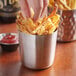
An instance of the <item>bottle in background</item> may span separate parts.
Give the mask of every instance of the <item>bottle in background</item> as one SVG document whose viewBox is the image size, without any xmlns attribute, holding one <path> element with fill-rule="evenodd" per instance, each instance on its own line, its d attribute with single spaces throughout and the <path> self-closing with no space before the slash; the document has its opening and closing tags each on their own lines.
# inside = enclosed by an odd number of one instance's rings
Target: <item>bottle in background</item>
<svg viewBox="0 0 76 76">
<path fill-rule="evenodd" d="M 0 23 L 10 23 L 15 22 L 17 13 L 20 9 L 19 5 L 18 4 L 18 0 L 0 0 Z"/>
</svg>

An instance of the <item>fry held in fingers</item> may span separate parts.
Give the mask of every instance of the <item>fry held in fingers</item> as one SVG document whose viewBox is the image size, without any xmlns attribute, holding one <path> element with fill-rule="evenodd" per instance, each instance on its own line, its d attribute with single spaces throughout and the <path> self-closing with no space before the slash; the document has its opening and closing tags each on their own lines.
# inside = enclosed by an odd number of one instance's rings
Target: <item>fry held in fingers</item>
<svg viewBox="0 0 76 76">
<path fill-rule="evenodd" d="M 28 34 L 37 35 L 48 35 L 53 33 L 58 27 L 58 25 L 60 21 L 60 17 L 57 13 L 56 15 L 56 9 L 54 9 L 52 13 L 48 16 L 46 17 L 45 15 L 45 17 L 38 20 L 39 21 L 34 22 L 32 18 L 25 18 L 27 19 L 23 18 L 23 17 L 21 13 L 18 14 L 17 20 L 16 23 L 17 21 L 18 30 L 20 30 L 20 31 Z"/>
</svg>

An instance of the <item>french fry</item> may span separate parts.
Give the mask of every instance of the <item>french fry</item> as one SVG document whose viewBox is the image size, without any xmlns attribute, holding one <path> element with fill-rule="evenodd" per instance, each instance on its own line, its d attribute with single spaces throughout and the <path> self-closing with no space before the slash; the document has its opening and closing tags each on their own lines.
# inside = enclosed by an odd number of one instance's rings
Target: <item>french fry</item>
<svg viewBox="0 0 76 76">
<path fill-rule="evenodd" d="M 53 6 L 54 4 L 54 0 L 49 0 L 49 5 Z"/>
<path fill-rule="evenodd" d="M 26 28 L 28 31 L 29 32 L 31 33 L 35 28 L 35 26 L 32 20 L 30 19 L 26 19 L 25 22 L 25 24 L 24 24 Z"/>
<path fill-rule="evenodd" d="M 52 27 L 50 21 L 51 23 L 51 19 L 49 17 L 48 20 L 41 24 L 43 25 L 39 31 L 38 29 L 38 33 L 37 31 L 38 35 L 42 35 L 46 33 L 45 31 L 46 31 L 50 28 L 48 27 Z"/>
<path fill-rule="evenodd" d="M 50 19 L 50 23 L 51 25 L 48 30 L 48 33 L 51 34 L 56 30 L 56 27 Z"/>
<path fill-rule="evenodd" d="M 33 32 L 32 30 L 32 34 L 37 34 L 37 31 L 41 29 L 40 28 L 43 26 L 41 25 L 39 25 Z"/>
<path fill-rule="evenodd" d="M 44 31 L 43 35 L 48 35 L 49 33 L 46 29 L 45 32 Z"/>
<path fill-rule="evenodd" d="M 36 28 L 37 29 L 32 32 L 33 33 L 35 34 L 37 32 L 38 35 L 42 35 L 45 31 L 47 29 L 51 26 L 51 22 L 50 24 L 51 21 L 49 17 L 48 20 L 45 21 L 40 25 Z"/>
<path fill-rule="evenodd" d="M 19 30 L 28 34 L 30 33 L 27 31 L 25 26 L 23 24 L 23 28 L 21 24 L 20 25 L 18 20 L 17 25 L 18 30 Z"/>
<path fill-rule="evenodd" d="M 49 34 L 51 34 L 55 31 L 56 27 L 54 25 L 53 28 L 52 26 L 50 30 L 49 28 Z"/>
<path fill-rule="evenodd" d="M 34 16 L 34 11 L 32 7 L 30 8 L 31 14 L 31 18 L 35 17 Z"/>
<path fill-rule="evenodd" d="M 46 18 L 46 21 L 49 17 L 50 18 L 56 14 L 58 8 L 56 4 L 54 7 L 54 9 L 50 15 Z"/>
<path fill-rule="evenodd" d="M 72 4 L 72 0 L 68 0 L 69 2 L 68 6 L 71 8 L 72 6 L 71 2 Z"/>
<path fill-rule="evenodd" d="M 41 30 L 40 28 L 37 32 L 38 35 L 43 35 L 43 34 L 45 31 L 45 27 L 43 26 L 42 25 Z"/>
<path fill-rule="evenodd" d="M 54 9 L 51 14 L 47 17 L 44 18 L 42 22 L 42 23 L 48 19 L 49 18 L 53 17 L 56 13 L 58 8 L 56 4 L 54 8 Z"/>
<path fill-rule="evenodd" d="M 74 9 L 76 9 L 76 0 L 73 1 L 75 1 L 74 4 Z"/>
<path fill-rule="evenodd" d="M 48 31 L 49 27 L 52 27 L 51 23 L 51 19 L 49 17 L 48 19 L 44 24 L 45 29 L 47 29 Z"/>
<path fill-rule="evenodd" d="M 76 9 L 76 0 L 71 0 L 71 7 L 72 9 Z"/>
<path fill-rule="evenodd" d="M 60 15 L 55 14 L 51 19 L 51 20 L 56 27 L 57 28 L 60 21 Z"/>
<path fill-rule="evenodd" d="M 65 10 L 65 9 L 62 4 L 61 5 L 58 1 L 58 8 L 64 10 Z"/>
<path fill-rule="evenodd" d="M 69 1 L 71 0 L 66 0 L 67 6 L 71 7 L 69 5 Z"/>
<path fill-rule="evenodd" d="M 64 5 L 65 3 L 67 6 L 67 4 L 66 0 L 62 0 L 64 1 Z"/>
<path fill-rule="evenodd" d="M 66 5 L 68 4 L 65 4 L 63 0 L 59 0 L 60 4 L 62 4 L 65 9 L 67 10 L 71 10 L 71 8 Z"/>
<path fill-rule="evenodd" d="M 58 8 L 64 10 L 71 10 L 76 9 L 76 0 L 49 0 L 49 6 L 54 7 L 54 4 L 58 3 L 56 4 L 58 4 Z"/>
<path fill-rule="evenodd" d="M 76 9 L 76 0 L 67 0 L 67 3 L 69 7 L 73 10 L 74 9 Z"/>
<path fill-rule="evenodd" d="M 17 24 L 18 31 L 19 29 L 22 33 L 23 32 L 27 34 L 30 34 L 26 29 L 25 27 L 21 27 L 21 25 L 19 24 Z"/>
</svg>

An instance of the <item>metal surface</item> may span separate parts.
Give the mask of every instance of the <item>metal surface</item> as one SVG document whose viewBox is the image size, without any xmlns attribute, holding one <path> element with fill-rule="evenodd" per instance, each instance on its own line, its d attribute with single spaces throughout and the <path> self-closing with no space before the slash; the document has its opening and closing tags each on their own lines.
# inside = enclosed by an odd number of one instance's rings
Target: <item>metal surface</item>
<svg viewBox="0 0 76 76">
<path fill-rule="evenodd" d="M 64 42 L 68 42 L 71 41 L 76 40 L 76 10 L 64 10 L 63 12 L 62 10 L 61 23 L 59 26 L 58 33 L 58 41 Z"/>
<path fill-rule="evenodd" d="M 53 63 L 55 55 L 56 42 L 57 38 L 57 31 L 53 33 L 54 34 L 42 36 L 34 35 L 30 35 L 20 32 L 19 31 L 20 48 L 21 52 L 20 50 L 23 65 L 27 67 L 27 68 L 34 69 L 44 69 L 50 67 Z"/>
</svg>

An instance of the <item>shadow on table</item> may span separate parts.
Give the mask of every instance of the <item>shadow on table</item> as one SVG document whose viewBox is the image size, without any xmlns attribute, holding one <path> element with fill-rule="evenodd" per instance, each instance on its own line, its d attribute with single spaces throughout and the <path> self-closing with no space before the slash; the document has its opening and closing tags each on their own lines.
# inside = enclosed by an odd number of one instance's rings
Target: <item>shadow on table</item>
<svg viewBox="0 0 76 76">
<path fill-rule="evenodd" d="M 57 76 L 53 67 L 47 68 L 49 69 L 41 70 L 35 70 L 29 69 L 27 68 L 22 65 L 20 69 L 20 70 L 19 74 L 20 72 L 19 76 Z M 60 75 L 59 74 L 59 76 L 60 76 Z"/>
</svg>

